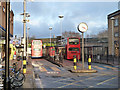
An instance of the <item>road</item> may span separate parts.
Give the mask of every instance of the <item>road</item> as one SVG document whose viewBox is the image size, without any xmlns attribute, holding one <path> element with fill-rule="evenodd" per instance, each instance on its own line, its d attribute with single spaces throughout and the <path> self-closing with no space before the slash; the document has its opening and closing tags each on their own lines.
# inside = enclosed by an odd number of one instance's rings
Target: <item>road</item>
<svg viewBox="0 0 120 90">
<path fill-rule="evenodd" d="M 105 64 L 92 63 L 92 69 L 94 69 L 98 71 L 97 73 L 72 73 L 69 71 L 72 66 L 60 67 L 44 59 L 33 59 L 32 62 L 32 64 L 34 68 L 35 82 L 36 88 L 118 88 L 118 72 L 120 71 L 117 66 L 103 65 Z M 85 63 L 85 67 L 87 67 L 87 63 Z M 67 61 L 66 62 L 67 64 Z"/>
</svg>

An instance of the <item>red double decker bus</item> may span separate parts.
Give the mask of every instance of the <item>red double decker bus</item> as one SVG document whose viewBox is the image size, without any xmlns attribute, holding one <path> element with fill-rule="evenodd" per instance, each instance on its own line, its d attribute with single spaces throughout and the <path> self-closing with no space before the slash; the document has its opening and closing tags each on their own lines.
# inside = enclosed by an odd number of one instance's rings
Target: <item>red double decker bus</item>
<svg viewBox="0 0 120 90">
<path fill-rule="evenodd" d="M 68 37 L 68 38 L 63 41 L 63 42 L 65 45 L 65 50 L 63 52 L 64 57 L 67 59 L 73 59 L 73 57 L 75 54 L 77 58 L 80 59 L 80 38 L 74 37 Z"/>
<path fill-rule="evenodd" d="M 42 41 L 40 40 L 32 40 L 31 49 L 31 58 L 38 58 L 42 57 Z"/>
</svg>

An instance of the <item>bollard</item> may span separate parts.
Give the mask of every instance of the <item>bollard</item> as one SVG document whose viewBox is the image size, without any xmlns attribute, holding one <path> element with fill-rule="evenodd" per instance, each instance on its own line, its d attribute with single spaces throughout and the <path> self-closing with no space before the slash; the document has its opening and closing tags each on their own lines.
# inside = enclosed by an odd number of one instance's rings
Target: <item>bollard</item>
<svg viewBox="0 0 120 90">
<path fill-rule="evenodd" d="M 89 55 L 88 62 L 88 69 L 91 70 L 91 59 Z"/>
<path fill-rule="evenodd" d="M 26 71 L 26 58 L 27 57 L 23 56 L 23 72 L 25 75 Z"/>
<path fill-rule="evenodd" d="M 77 62 L 76 55 L 73 56 L 74 61 L 73 65 L 74 63 L 74 70 L 78 69 L 77 68 Z"/>
</svg>

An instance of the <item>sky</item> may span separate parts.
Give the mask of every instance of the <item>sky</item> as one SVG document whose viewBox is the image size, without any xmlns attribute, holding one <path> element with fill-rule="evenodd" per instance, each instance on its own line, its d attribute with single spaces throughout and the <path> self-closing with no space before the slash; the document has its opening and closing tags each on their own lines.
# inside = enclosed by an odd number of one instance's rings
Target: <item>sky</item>
<svg viewBox="0 0 120 90">
<path fill-rule="evenodd" d="M 30 27 L 29 34 L 30 37 L 34 36 L 37 38 L 49 38 L 50 36 L 50 32 L 49 27 L 52 27 L 52 32 L 51 30 L 52 35 L 58 36 L 61 35 L 61 26 L 60 22 L 62 21 L 62 31 L 73 31 L 78 32 L 77 27 L 81 22 L 85 22 L 88 26 L 88 30 L 85 33 L 85 35 L 90 34 L 96 34 L 103 30 L 106 30 L 108 26 L 106 25 L 108 24 L 107 15 L 118 10 L 118 2 L 79 2 L 75 1 L 77 2 L 27 2 L 26 7 L 26 13 L 27 11 L 30 15 L 30 17 L 28 19 L 31 21 L 26 23 L 27 27 Z M 22 19 L 23 21 L 23 16 L 19 14 L 23 13 L 23 2 L 12 2 L 11 5 L 11 7 L 14 13 L 14 35 L 23 36 L 23 26 Z M 58 17 L 60 15 L 64 15 L 64 17 L 62 20 Z"/>
</svg>

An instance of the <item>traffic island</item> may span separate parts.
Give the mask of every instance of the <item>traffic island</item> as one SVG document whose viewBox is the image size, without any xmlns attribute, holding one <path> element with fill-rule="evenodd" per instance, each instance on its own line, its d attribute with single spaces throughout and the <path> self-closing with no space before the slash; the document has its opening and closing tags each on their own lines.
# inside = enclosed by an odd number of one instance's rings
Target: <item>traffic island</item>
<svg viewBox="0 0 120 90">
<path fill-rule="evenodd" d="M 96 70 L 92 70 L 94 69 L 89 70 L 85 69 L 86 70 L 72 70 L 74 69 L 70 70 L 72 73 L 96 73 L 98 71 Z"/>
</svg>

